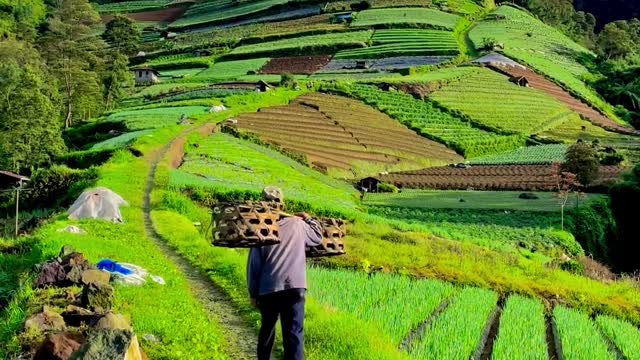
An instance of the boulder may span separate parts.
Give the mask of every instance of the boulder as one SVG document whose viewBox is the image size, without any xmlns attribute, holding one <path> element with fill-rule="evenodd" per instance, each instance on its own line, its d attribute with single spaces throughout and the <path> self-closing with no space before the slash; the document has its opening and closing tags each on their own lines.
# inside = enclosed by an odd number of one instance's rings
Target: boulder
<svg viewBox="0 0 640 360">
<path fill-rule="evenodd" d="M 61 249 L 61 250 L 58 256 L 61 258 L 65 257 L 68 255 L 75 253 L 77 253 L 75 249 L 70 245 L 64 245 Z"/>
<path fill-rule="evenodd" d="M 142 360 L 143 356 L 137 338 L 134 333 L 128 330 L 114 329 L 105 329 L 101 330 L 95 330 L 89 333 L 87 340 L 74 356 L 73 360 Z"/>
<path fill-rule="evenodd" d="M 67 282 L 67 275 L 62 265 L 56 261 L 44 263 L 41 268 L 35 284 L 36 288 L 41 288 L 51 286 L 65 286 Z"/>
<path fill-rule="evenodd" d="M 129 320 L 120 314 L 116 314 L 112 312 L 108 312 L 106 315 L 99 320 L 95 327 L 97 329 L 101 329 L 126 330 L 133 331 Z"/>
<path fill-rule="evenodd" d="M 76 352 L 81 346 L 84 341 L 84 337 L 80 334 L 64 332 L 51 335 L 48 336 L 38 350 L 33 358 L 35 360 L 67 360 L 71 358 L 72 354 Z"/>
<path fill-rule="evenodd" d="M 81 278 L 81 282 L 86 285 L 93 283 L 104 283 L 108 284 L 110 280 L 110 273 L 104 271 L 93 269 L 88 269 L 90 270 L 85 270 L 82 274 Z"/>
<path fill-rule="evenodd" d="M 114 290 L 111 285 L 103 283 L 90 283 L 92 284 L 85 285 L 82 292 L 81 301 L 82 306 L 91 310 L 101 312 L 110 310 L 113 304 Z"/>
<path fill-rule="evenodd" d="M 65 322 L 68 326 L 79 327 L 85 325 L 90 326 L 94 326 L 103 316 L 102 314 L 98 314 L 92 311 L 76 306 L 72 305 L 68 305 L 64 312 L 61 314 Z"/>
<path fill-rule="evenodd" d="M 25 323 L 24 327 L 26 332 L 34 331 L 42 333 L 50 331 L 62 331 L 65 327 L 65 323 L 64 319 L 61 315 L 49 310 L 46 306 L 42 312 L 29 318 Z"/>
</svg>

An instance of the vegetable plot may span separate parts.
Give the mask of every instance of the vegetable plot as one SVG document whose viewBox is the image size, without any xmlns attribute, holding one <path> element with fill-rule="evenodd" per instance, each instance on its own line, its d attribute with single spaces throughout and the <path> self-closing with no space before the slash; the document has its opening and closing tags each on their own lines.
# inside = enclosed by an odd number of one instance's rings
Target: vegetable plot
<svg viewBox="0 0 640 360">
<path fill-rule="evenodd" d="M 585 314 L 578 311 L 561 306 L 557 306 L 554 310 L 554 318 L 561 344 L 561 351 L 566 359 L 587 360 L 615 360 L 616 356 L 608 351 L 608 347 L 593 321 Z"/>
<path fill-rule="evenodd" d="M 457 55 L 459 51 L 458 45 L 451 31 L 427 30 L 395 29 L 393 30 L 379 30 L 375 32 L 371 40 L 373 45 L 367 48 L 346 50 L 340 52 L 336 54 L 336 58 L 345 59 L 370 58 L 396 56 L 427 55 Z"/>
<path fill-rule="evenodd" d="M 500 320 L 500 324 L 498 336 L 493 348 L 492 360 L 547 360 L 546 329 L 543 304 L 536 300 L 515 295 L 506 302 L 504 310 Z"/>
<path fill-rule="evenodd" d="M 596 321 L 599 327 L 607 338 L 609 338 L 621 353 L 629 360 L 636 360 L 640 359 L 640 330 L 627 322 L 608 316 L 599 316 Z"/>
<path fill-rule="evenodd" d="M 549 145 L 543 145 L 526 147 L 503 153 L 485 156 L 473 159 L 468 163 L 475 165 L 506 165 L 529 164 L 534 165 L 547 164 L 564 161 L 564 156 L 568 146 L 563 144 L 553 144 Z"/>
<path fill-rule="evenodd" d="M 426 330 L 425 335 L 409 352 L 414 359 L 432 359 L 467 360 L 475 354 L 491 315 L 495 309 L 498 299 L 497 294 L 492 291 L 476 288 L 465 288 L 453 301 L 443 314 Z"/>
</svg>

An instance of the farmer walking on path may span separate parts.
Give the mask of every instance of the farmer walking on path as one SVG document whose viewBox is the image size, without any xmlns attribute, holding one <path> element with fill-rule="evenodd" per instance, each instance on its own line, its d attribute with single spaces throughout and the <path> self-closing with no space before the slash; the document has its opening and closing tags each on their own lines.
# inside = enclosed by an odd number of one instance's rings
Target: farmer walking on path
<svg viewBox="0 0 640 360">
<path fill-rule="evenodd" d="M 262 319 L 261 329 L 259 333 L 257 354 L 259 360 L 270 360 L 275 338 L 276 323 L 280 317 L 283 339 L 285 360 L 304 360 L 304 347 L 303 332 L 305 297 L 307 285 L 306 280 L 306 248 L 322 245 L 322 232 L 321 227 L 317 220 L 311 218 L 305 213 L 300 213 L 293 217 L 284 218 L 278 222 L 280 243 L 276 245 L 251 249 L 249 254 L 247 276 L 248 288 L 252 304 L 260 310 Z M 283 198 L 282 190 L 275 187 L 266 187 L 263 191 L 263 200 L 282 202 Z"/>
</svg>

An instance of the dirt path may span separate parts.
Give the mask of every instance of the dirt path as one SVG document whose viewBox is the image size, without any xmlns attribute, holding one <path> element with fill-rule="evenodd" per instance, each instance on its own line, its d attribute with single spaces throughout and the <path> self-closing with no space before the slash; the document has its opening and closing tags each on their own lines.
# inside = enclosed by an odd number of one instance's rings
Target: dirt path
<svg viewBox="0 0 640 360">
<path fill-rule="evenodd" d="M 214 319 L 222 326 L 228 345 L 225 349 L 226 354 L 232 359 L 254 359 L 257 342 L 256 332 L 247 324 L 223 292 L 207 277 L 200 272 L 171 248 L 167 244 L 155 230 L 151 216 L 151 195 L 155 182 L 155 177 L 158 165 L 174 144 L 181 141 L 190 132 L 203 128 L 201 127 L 184 133 L 165 146 L 153 159 L 149 173 L 144 195 L 144 221 L 146 233 L 161 249 L 168 258 L 173 261 L 185 276 L 194 295 L 204 306 L 210 317 Z"/>
</svg>

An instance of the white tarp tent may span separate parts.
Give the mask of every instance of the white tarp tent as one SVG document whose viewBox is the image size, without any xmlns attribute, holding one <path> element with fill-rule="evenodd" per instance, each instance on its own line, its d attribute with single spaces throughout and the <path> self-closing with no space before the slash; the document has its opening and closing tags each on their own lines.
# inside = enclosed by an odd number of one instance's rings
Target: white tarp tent
<svg viewBox="0 0 640 360">
<path fill-rule="evenodd" d="M 74 220 L 85 219 L 101 219 L 118 223 L 122 223 L 123 221 L 120 209 L 120 205 L 130 206 L 121 196 L 106 188 L 96 188 L 82 193 L 69 209 L 69 218 Z"/>
</svg>

